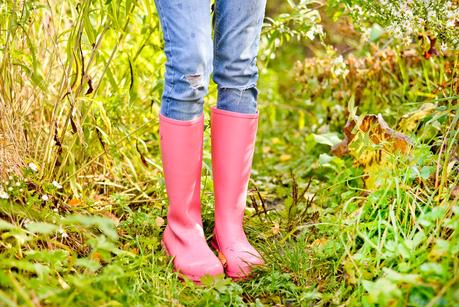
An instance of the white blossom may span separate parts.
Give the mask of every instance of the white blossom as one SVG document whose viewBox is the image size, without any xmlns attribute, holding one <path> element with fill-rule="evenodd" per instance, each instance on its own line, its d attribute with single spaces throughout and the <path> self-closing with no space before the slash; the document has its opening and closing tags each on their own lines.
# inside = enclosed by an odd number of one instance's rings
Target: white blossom
<svg viewBox="0 0 459 307">
<path fill-rule="evenodd" d="M 37 165 L 31 162 L 28 164 L 28 166 L 33 172 L 37 172 L 38 170 L 38 169 Z"/>
<path fill-rule="evenodd" d="M 456 26 L 459 19 L 459 5 L 456 1 L 448 0 L 439 2 L 430 0 L 422 0 L 418 1 L 410 0 L 391 1 L 387 0 L 377 0 L 375 1 L 365 1 L 361 2 L 361 6 L 355 5 L 351 6 L 351 13 L 357 20 L 374 19 L 387 29 L 389 35 L 404 44 L 411 44 L 421 33 L 429 33 L 429 36 L 437 38 L 440 43 L 445 42 L 449 47 L 456 47 L 455 39 L 458 37 L 459 27 Z"/>
<path fill-rule="evenodd" d="M 58 230 L 57 228 L 58 233 L 63 237 L 61 238 L 67 238 L 68 236 L 68 235 L 64 229 L 63 230 L 62 226 L 59 226 Z"/>
<path fill-rule="evenodd" d="M 323 34 L 323 27 L 320 25 L 314 25 L 316 26 L 312 26 L 306 33 L 306 35 L 310 40 L 314 40 L 315 36 Z"/>
<path fill-rule="evenodd" d="M 332 67 L 332 73 L 337 76 L 341 76 L 345 77 L 349 72 L 349 71 L 342 55 L 338 55 L 332 62 L 333 66 Z"/>
<path fill-rule="evenodd" d="M 54 187 L 58 189 L 62 189 L 62 185 L 57 182 L 58 181 L 53 181 L 52 183 Z"/>
<path fill-rule="evenodd" d="M 0 199 L 9 199 L 9 195 L 1 188 L 0 189 Z"/>
<path fill-rule="evenodd" d="M 49 199 L 48 195 L 44 194 L 43 194 L 41 198 L 43 201 L 48 201 Z"/>
</svg>

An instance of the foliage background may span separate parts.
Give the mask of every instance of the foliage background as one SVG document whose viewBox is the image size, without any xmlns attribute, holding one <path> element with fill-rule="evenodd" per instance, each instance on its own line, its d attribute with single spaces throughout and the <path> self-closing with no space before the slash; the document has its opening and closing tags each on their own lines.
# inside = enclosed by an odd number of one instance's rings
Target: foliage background
<svg viewBox="0 0 459 307">
<path fill-rule="evenodd" d="M 223 305 L 452 305 L 459 300 L 458 187 L 458 60 L 455 42 L 457 27 L 456 1 L 269 1 L 259 58 L 260 76 L 260 126 L 248 201 L 246 232 L 262 252 L 268 264 L 251 280 L 235 284 L 227 279 L 205 281 L 207 288 L 179 281 L 158 242 L 166 219 L 167 201 L 160 163 L 157 116 L 163 83 L 165 57 L 162 51 L 161 30 L 152 0 L 65 1 L 11 0 L 0 2 L 0 233 L 0 301 L 5 305 Z M 211 234 L 213 219 L 209 136 L 206 130 L 202 196 L 206 234 Z M 404 19 L 394 13 L 405 3 L 413 19 Z M 207 109 L 216 102 L 216 87 L 212 84 L 206 103 Z M 430 21 L 413 29 L 407 22 L 418 22 L 418 17 Z M 389 130 L 373 114 L 379 114 L 394 130 Z M 383 3 L 388 10 L 374 16 Z M 438 18 L 428 17 L 426 8 L 432 10 Z"/>
</svg>

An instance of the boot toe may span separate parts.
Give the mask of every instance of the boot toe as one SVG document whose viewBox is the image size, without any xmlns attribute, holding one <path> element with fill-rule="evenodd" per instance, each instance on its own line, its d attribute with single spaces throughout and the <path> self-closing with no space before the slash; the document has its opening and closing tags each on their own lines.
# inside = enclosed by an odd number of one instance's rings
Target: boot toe
<svg viewBox="0 0 459 307">
<path fill-rule="evenodd" d="M 212 254 L 213 257 L 206 257 L 203 259 L 192 261 L 189 259 L 181 259 L 175 258 L 174 265 L 178 272 L 179 272 L 195 282 L 199 282 L 203 276 L 212 276 L 223 275 L 224 271 L 222 265 L 216 256 Z"/>
<path fill-rule="evenodd" d="M 259 253 L 255 250 L 251 250 L 249 251 L 240 251 L 236 252 L 228 253 L 227 260 L 227 264 L 226 271 L 228 276 L 232 278 L 243 278 L 247 277 L 251 274 L 253 267 L 260 266 L 264 264 L 263 260 Z"/>
<path fill-rule="evenodd" d="M 173 257 L 173 262 L 175 271 L 193 281 L 199 284 L 201 277 L 208 275 L 213 276 L 225 274 L 224 272 L 222 264 L 210 249 L 203 237 L 191 231 L 188 234 L 187 246 L 183 244 L 184 240 L 178 238 L 170 229 L 168 224 L 166 228 L 162 242 L 162 244 L 168 256 Z"/>
</svg>

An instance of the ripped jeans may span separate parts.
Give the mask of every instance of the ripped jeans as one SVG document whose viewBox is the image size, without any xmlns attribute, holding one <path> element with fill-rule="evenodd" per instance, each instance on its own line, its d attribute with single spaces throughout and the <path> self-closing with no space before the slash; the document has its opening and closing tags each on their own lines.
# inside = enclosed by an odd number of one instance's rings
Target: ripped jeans
<svg viewBox="0 0 459 307">
<path fill-rule="evenodd" d="M 256 59 L 264 15 L 266 0 L 216 0 L 213 19 L 211 23 L 210 0 L 155 0 L 161 23 L 165 44 L 165 51 L 167 59 L 164 90 L 162 95 L 161 114 L 167 117 L 178 120 L 191 120 L 200 116 L 203 111 L 204 98 L 207 94 L 210 76 L 213 71 L 213 79 L 218 86 L 217 108 L 240 113 L 257 114 L 257 90 L 258 70 L 256 64 Z M 212 24 L 214 28 L 214 36 L 212 40 Z"/>
</svg>

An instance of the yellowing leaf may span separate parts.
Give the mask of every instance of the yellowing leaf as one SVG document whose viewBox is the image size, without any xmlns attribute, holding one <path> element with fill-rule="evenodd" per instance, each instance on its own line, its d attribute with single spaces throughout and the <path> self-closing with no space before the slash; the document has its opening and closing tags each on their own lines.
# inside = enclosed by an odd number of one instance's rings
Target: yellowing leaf
<svg viewBox="0 0 459 307">
<path fill-rule="evenodd" d="M 159 227 L 163 226 L 165 221 L 164 220 L 164 219 L 160 217 L 156 217 L 155 222 L 156 226 Z"/>
<path fill-rule="evenodd" d="M 437 105 L 430 103 L 426 103 L 422 105 L 420 109 L 413 112 L 407 114 L 403 116 L 398 125 L 399 129 L 403 131 L 410 131 L 414 130 L 417 126 L 420 120 L 421 120 L 432 113 L 435 109 Z"/>
<path fill-rule="evenodd" d="M 81 200 L 77 199 L 71 199 L 68 203 L 69 206 L 73 206 L 73 207 L 77 206 L 81 204 Z"/>
<path fill-rule="evenodd" d="M 328 241 L 328 239 L 326 238 L 319 238 L 315 240 L 309 245 L 314 246 L 324 246 Z"/>
<path fill-rule="evenodd" d="M 342 156 L 348 154 L 353 157 L 356 165 L 363 166 L 365 170 L 365 181 L 367 189 L 375 189 L 387 183 L 392 176 L 392 171 L 397 167 L 395 162 L 389 159 L 392 155 L 399 153 L 408 155 L 412 147 L 412 142 L 407 136 L 394 130 L 389 127 L 380 114 L 377 115 L 371 114 L 359 117 L 355 116 L 353 120 L 349 121 L 344 128 L 345 139 L 340 143 L 336 144 L 332 149 L 332 153 L 338 156 Z"/>
<path fill-rule="evenodd" d="M 227 265 L 227 261 L 226 258 L 223 253 L 222 254 L 219 250 L 218 253 L 218 258 L 222 264 L 222 265 L 225 269 Z"/>
<path fill-rule="evenodd" d="M 277 223 L 275 223 L 275 224 L 272 228 L 271 230 L 274 235 L 277 235 L 280 231 L 280 225 Z"/>
<path fill-rule="evenodd" d="M 71 287 L 68 284 L 62 277 L 58 276 L 58 281 L 62 288 L 64 289 L 68 289 Z"/>
<path fill-rule="evenodd" d="M 291 159 L 291 155 L 287 154 L 284 154 L 280 156 L 280 161 L 287 161 Z"/>
<path fill-rule="evenodd" d="M 102 253 L 96 252 L 95 252 L 90 255 L 90 259 L 99 262 L 97 263 L 101 263 L 103 258 L 101 254 Z"/>
<path fill-rule="evenodd" d="M 272 144 L 275 144 L 273 145 L 281 143 L 280 139 L 276 137 L 275 137 L 273 138 L 272 139 Z"/>
</svg>

